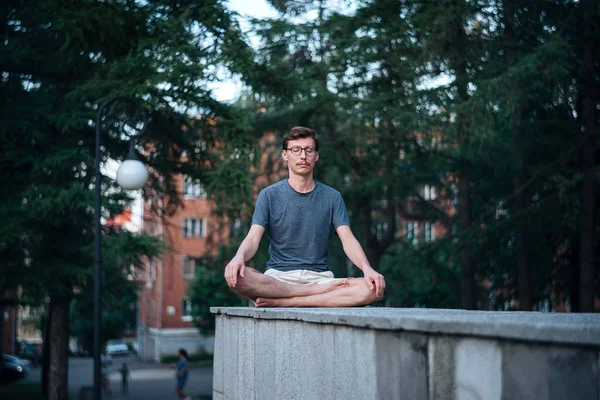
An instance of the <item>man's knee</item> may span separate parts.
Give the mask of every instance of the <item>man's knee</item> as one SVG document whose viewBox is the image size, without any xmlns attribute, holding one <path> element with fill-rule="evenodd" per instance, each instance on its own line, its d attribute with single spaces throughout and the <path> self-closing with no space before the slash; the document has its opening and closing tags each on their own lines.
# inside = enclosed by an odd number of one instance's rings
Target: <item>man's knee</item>
<svg viewBox="0 0 600 400">
<path fill-rule="evenodd" d="M 375 289 L 369 289 L 369 293 L 367 297 L 368 304 L 374 303 L 381 300 L 383 297 L 383 295 L 377 295 L 377 293 Z"/>
<path fill-rule="evenodd" d="M 383 295 L 379 296 L 377 294 L 376 288 L 374 287 L 371 289 L 370 285 L 363 279 L 355 279 L 355 281 L 359 281 L 362 288 L 362 295 L 363 301 L 361 302 L 365 304 L 370 304 L 378 301 L 382 299 Z"/>
<path fill-rule="evenodd" d="M 261 273 L 252 268 L 246 267 L 244 273 L 244 277 L 238 274 L 235 286 L 234 286 L 228 282 L 227 283 L 230 289 L 235 289 L 246 288 L 252 286 L 252 282 L 255 282 L 254 277 L 255 274 L 259 274 Z"/>
</svg>

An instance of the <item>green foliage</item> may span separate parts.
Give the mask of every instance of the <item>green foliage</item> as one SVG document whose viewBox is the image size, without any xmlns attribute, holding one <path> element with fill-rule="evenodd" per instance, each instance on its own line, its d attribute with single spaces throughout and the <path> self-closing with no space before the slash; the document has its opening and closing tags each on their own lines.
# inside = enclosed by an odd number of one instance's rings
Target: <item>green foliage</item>
<svg viewBox="0 0 600 400">
<path fill-rule="evenodd" d="M 458 293 L 459 266 L 456 259 L 451 237 L 444 237 L 431 244 L 426 244 L 414 247 L 404 243 L 385 255 L 381 262 L 380 271 L 385 276 L 388 286 L 388 301 L 390 306 L 404 307 L 455 308 L 460 306 Z"/>
<path fill-rule="evenodd" d="M 189 362 L 213 360 L 213 355 L 207 353 L 203 351 L 199 351 L 194 353 L 189 354 Z M 160 362 L 164 364 L 171 364 L 175 363 L 179 360 L 179 356 L 175 354 L 176 355 L 167 355 L 161 357 Z"/>
<path fill-rule="evenodd" d="M 35 6 L 19 0 L 7 0 L 0 5 L 0 189 L 4 194 L 0 200 L 0 289 L 21 287 L 24 296 L 38 303 L 51 296 L 68 296 L 74 299 L 71 309 L 73 330 L 88 346 L 90 341 L 92 274 L 94 259 L 94 187 L 100 183 L 95 181 L 95 119 L 99 104 L 114 95 L 128 95 L 140 100 L 151 118 L 144 137 L 136 138 L 136 149 L 150 170 L 150 181 L 143 192 L 157 214 L 168 216 L 180 205 L 179 189 L 173 179 L 178 173 L 200 178 L 210 187 L 218 186 L 220 168 L 231 168 L 235 162 L 224 163 L 230 158 L 215 156 L 217 144 L 225 149 L 246 148 L 248 132 L 233 108 L 216 101 L 208 88 L 224 67 L 233 72 L 246 72 L 252 68 L 252 58 L 237 25 L 221 1 L 189 1 L 181 4 L 161 1 L 94 1 L 66 2 L 54 0 L 36 1 Z M 115 337 L 126 323 L 134 324 L 135 287 L 126 279 L 126 269 L 143 257 L 160 253 L 161 244 L 150 238 L 116 231 L 104 225 L 103 230 L 103 339 Z M 121 160 L 128 152 L 131 131 L 123 130 L 123 120 L 133 120 L 136 126 L 141 112 L 117 102 L 105 110 L 101 123 L 101 162 L 105 165 L 108 159 Z M 129 207 L 133 197 L 105 176 L 102 180 L 102 220 L 108 220 Z M 228 188 L 224 195 L 233 191 L 247 192 L 247 182 L 239 177 L 228 177 Z M 59 359 L 49 365 L 64 365 Z M 52 357 L 67 356 L 54 353 Z"/>
<path fill-rule="evenodd" d="M 531 300 L 532 304 L 559 304 L 577 297 L 581 187 L 582 103 L 584 96 L 599 98 L 582 89 L 581 45 L 599 41 L 597 24 L 592 36 L 582 37 L 581 22 L 585 13 L 596 13 L 589 4 L 503 1 L 491 4 L 475 1 L 433 2 L 429 1 L 403 2 L 380 0 L 353 2 L 353 8 L 326 1 L 271 1 L 281 16 L 253 22 L 261 41 L 257 54 L 257 67 L 248 82 L 253 90 L 238 105 L 256 113 L 252 125 L 280 137 L 294 125 L 314 126 L 322 139 L 316 178 L 341 190 L 350 213 L 353 230 L 363 245 L 371 264 L 383 272 L 388 282 L 387 300 L 389 305 L 440 307 L 460 307 L 460 280 L 473 280 L 478 307 L 500 309 L 518 307 L 514 300 Z M 399 234 L 407 221 L 437 221 L 438 239 L 432 244 L 408 245 Z M 330 248 L 330 267 L 338 272 L 353 274 L 335 240 Z M 437 201 L 423 199 L 423 185 L 436 188 Z M 591 74 L 597 79 L 600 75 L 597 62 Z M 519 287 L 519 280 L 528 274 L 530 281 Z M 600 249 L 598 237 L 593 238 L 595 250 Z M 590 216 L 597 227 L 598 213 Z M 517 246 L 518 235 L 527 239 Z M 458 182 L 469 183 L 458 191 Z M 471 254 L 469 262 L 460 254 Z"/>
<path fill-rule="evenodd" d="M 102 323 L 101 339 L 103 343 L 107 340 L 121 337 L 127 327 L 134 328 L 137 324 L 137 306 L 139 290 L 138 283 L 132 280 L 133 267 L 143 269 L 143 257 L 153 258 L 161 256 L 163 249 L 163 245 L 159 238 L 118 229 L 111 234 L 104 237 L 102 243 L 103 260 L 102 267 L 101 293 Z M 93 277 L 91 273 L 83 285 L 77 289 L 79 294 L 75 296 L 71 304 L 70 315 L 71 336 L 77 337 L 84 349 L 91 349 L 93 342 L 93 298 L 89 295 L 93 290 Z"/>
<path fill-rule="evenodd" d="M 192 305 L 192 314 L 194 323 L 199 330 L 201 334 L 208 334 L 214 332 L 215 326 L 215 320 L 214 316 L 210 311 L 210 307 L 223 306 L 240 306 L 247 305 L 248 301 L 237 296 L 228 286 L 224 278 L 224 268 L 233 256 L 232 252 L 238 250 L 234 245 L 229 248 L 221 248 L 217 255 L 213 257 L 205 257 L 200 260 L 196 260 L 195 274 L 195 278 L 188 290 L 188 297 Z"/>
</svg>

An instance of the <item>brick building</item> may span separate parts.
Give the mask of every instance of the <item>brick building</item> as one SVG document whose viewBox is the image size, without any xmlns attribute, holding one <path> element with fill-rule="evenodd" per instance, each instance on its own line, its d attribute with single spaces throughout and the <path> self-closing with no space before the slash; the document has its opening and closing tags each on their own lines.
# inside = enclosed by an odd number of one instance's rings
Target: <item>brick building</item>
<svg viewBox="0 0 600 400">
<path fill-rule="evenodd" d="M 168 248 L 160 259 L 148 260 L 143 270 L 136 271 L 134 279 L 142 282 L 139 307 L 138 333 L 139 353 L 140 359 L 159 361 L 162 356 L 176 354 L 179 347 L 184 347 L 193 354 L 201 348 L 206 351 L 212 351 L 213 337 L 201 337 L 198 330 L 192 323 L 191 305 L 187 298 L 187 290 L 195 275 L 195 262 L 228 239 L 229 232 L 213 217 L 214 205 L 207 195 L 201 183 L 184 176 L 176 176 L 175 179 L 180 190 L 183 206 L 170 217 L 159 217 L 151 213 L 151 204 L 144 202 L 143 230 L 149 234 L 161 236 Z M 282 164 L 272 162 L 280 151 L 280 142 L 271 134 L 266 134 L 260 142 L 261 152 L 260 173 L 256 173 L 255 186 L 262 188 L 280 179 L 286 171 Z"/>
<path fill-rule="evenodd" d="M 175 178 L 183 196 L 183 206 L 173 216 L 160 218 L 150 214 L 149 203 L 145 202 L 144 211 L 145 215 L 143 229 L 150 234 L 162 236 L 167 245 L 167 249 L 161 258 L 148 260 L 144 268 L 136 278 L 143 281 L 139 307 L 138 337 L 139 345 L 139 355 L 141 359 L 159 361 L 162 356 L 175 355 L 179 347 L 184 347 L 191 353 L 197 352 L 200 347 L 210 351 L 213 339 L 201 337 L 192 323 L 191 306 L 186 295 L 188 286 L 195 276 L 195 261 L 209 251 L 209 237 L 218 243 L 221 235 L 215 227 L 211 204 L 201 183 L 181 176 Z"/>
</svg>

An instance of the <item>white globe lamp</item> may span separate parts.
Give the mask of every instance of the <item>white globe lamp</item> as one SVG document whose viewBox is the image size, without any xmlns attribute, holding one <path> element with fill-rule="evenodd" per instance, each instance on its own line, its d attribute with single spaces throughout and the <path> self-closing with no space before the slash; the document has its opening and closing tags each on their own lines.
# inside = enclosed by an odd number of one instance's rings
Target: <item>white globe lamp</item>
<svg viewBox="0 0 600 400">
<path fill-rule="evenodd" d="M 116 178 L 118 184 L 125 190 L 134 190 L 141 189 L 145 184 L 148 177 L 148 173 L 145 165 L 137 159 L 132 143 L 128 156 L 121 164 L 117 171 Z"/>
</svg>

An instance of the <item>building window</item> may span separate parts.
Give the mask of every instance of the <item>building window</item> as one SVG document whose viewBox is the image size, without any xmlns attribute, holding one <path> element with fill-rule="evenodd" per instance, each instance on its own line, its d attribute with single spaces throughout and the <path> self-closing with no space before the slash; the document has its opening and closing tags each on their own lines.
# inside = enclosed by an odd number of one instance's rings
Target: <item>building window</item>
<svg viewBox="0 0 600 400">
<path fill-rule="evenodd" d="M 182 267 L 182 274 L 183 278 L 189 280 L 189 279 L 193 279 L 195 276 L 195 260 L 192 258 L 186 258 L 183 260 Z"/>
<path fill-rule="evenodd" d="M 242 221 L 239 219 L 235 219 L 233 222 L 231 232 L 232 232 L 231 235 L 233 237 L 241 237 L 244 233 L 242 230 Z"/>
<path fill-rule="evenodd" d="M 187 218 L 183 220 L 183 237 L 187 238 L 198 237 L 205 237 L 205 224 L 203 219 L 199 218 Z"/>
<path fill-rule="evenodd" d="M 424 185 L 423 188 L 422 196 L 424 200 L 428 201 L 430 200 L 434 200 L 436 197 L 435 187 L 434 187 L 430 185 Z"/>
<path fill-rule="evenodd" d="M 155 316 L 155 302 L 153 299 L 149 298 L 147 299 L 146 300 L 146 316 L 149 318 L 154 318 Z M 146 320 L 147 325 L 148 324 L 152 322 L 151 321 Z"/>
<path fill-rule="evenodd" d="M 425 222 L 423 225 L 423 238 L 425 242 L 431 242 L 435 240 L 435 224 L 430 222 Z"/>
<path fill-rule="evenodd" d="M 142 272 L 141 272 L 143 268 L 141 268 L 132 264 L 129 268 L 128 275 L 128 280 L 133 280 L 137 281 L 143 279 Z"/>
<path fill-rule="evenodd" d="M 146 281 L 149 282 L 153 282 L 156 280 L 157 276 L 157 272 L 158 266 L 156 260 L 152 259 L 145 264 Z"/>
<path fill-rule="evenodd" d="M 386 222 L 377 222 L 375 225 L 375 234 L 378 240 L 382 240 L 384 235 L 388 228 L 388 223 Z"/>
<path fill-rule="evenodd" d="M 206 192 L 204 188 L 199 179 L 193 179 L 187 176 L 184 180 L 183 194 L 185 199 L 198 198 L 206 198 Z"/>
<path fill-rule="evenodd" d="M 150 271 L 150 277 L 151 281 L 155 281 L 157 278 L 157 271 L 158 267 L 157 262 L 156 260 L 152 260 L 150 266 L 151 270 Z"/>
<path fill-rule="evenodd" d="M 182 301 L 182 309 L 181 313 L 183 322 L 184 321 L 192 321 L 192 305 L 190 301 L 188 299 L 184 298 Z"/>
<path fill-rule="evenodd" d="M 457 184 L 453 183 L 450 185 L 451 197 L 451 201 L 454 206 L 456 206 L 458 203 L 458 198 L 459 192 Z"/>
<path fill-rule="evenodd" d="M 407 222 L 404 227 L 404 234 L 405 240 L 409 243 L 414 245 L 418 244 L 418 223 L 413 221 L 409 222 Z"/>
</svg>

